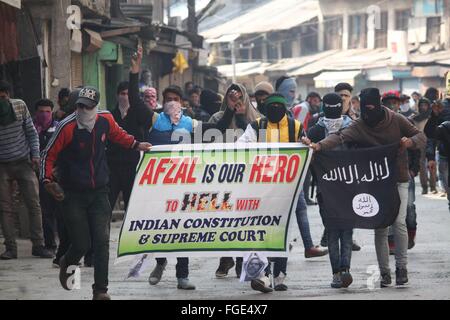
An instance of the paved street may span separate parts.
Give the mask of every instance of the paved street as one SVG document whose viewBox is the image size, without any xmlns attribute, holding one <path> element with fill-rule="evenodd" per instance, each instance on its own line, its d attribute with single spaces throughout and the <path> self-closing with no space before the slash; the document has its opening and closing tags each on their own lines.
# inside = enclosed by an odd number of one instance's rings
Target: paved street
<svg viewBox="0 0 450 320">
<path fill-rule="evenodd" d="M 116 222 L 113 226 L 111 245 L 110 290 L 113 299 L 243 299 L 360 299 L 372 300 L 385 299 L 450 299 L 450 216 L 445 199 L 435 196 L 419 196 L 417 203 L 419 224 L 417 244 L 409 255 L 410 286 L 400 289 L 394 288 L 369 290 L 367 284 L 369 267 L 377 265 L 372 231 L 359 230 L 355 231 L 355 239 L 363 246 L 362 251 L 354 254 L 352 261 L 352 273 L 355 280 L 350 289 L 342 290 L 334 290 L 330 288 L 331 272 L 328 256 L 318 259 L 306 260 L 303 256 L 303 247 L 301 241 L 294 243 L 289 262 L 287 283 L 290 291 L 284 293 L 262 294 L 252 291 L 248 283 L 242 284 L 233 276 L 223 280 L 216 280 L 214 274 L 218 264 L 218 259 L 212 258 L 207 259 L 197 258 L 191 260 L 191 279 L 197 286 L 197 290 L 192 292 L 177 291 L 174 266 L 176 259 L 169 259 L 169 266 L 161 283 L 155 287 L 150 287 L 147 281 L 148 275 L 143 276 L 139 279 L 124 281 L 130 265 L 124 264 L 113 266 L 120 224 Z M 60 286 L 58 280 L 58 270 L 51 267 L 51 261 L 31 258 L 31 246 L 28 241 L 22 240 L 18 243 L 20 259 L 10 262 L 0 261 L 0 299 L 92 299 L 90 287 L 93 277 L 93 269 L 81 268 L 81 290 L 66 292 Z M 309 217 L 314 241 L 319 241 L 322 229 L 317 207 L 309 207 Z M 294 219 L 292 237 L 300 237 Z M 390 265 L 394 268 L 392 256 Z"/>
</svg>

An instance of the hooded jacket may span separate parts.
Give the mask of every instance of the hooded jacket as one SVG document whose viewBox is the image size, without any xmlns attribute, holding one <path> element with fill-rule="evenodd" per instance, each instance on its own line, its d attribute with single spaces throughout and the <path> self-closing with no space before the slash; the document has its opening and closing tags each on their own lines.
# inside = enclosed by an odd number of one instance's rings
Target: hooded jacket
<svg viewBox="0 0 450 320">
<path fill-rule="evenodd" d="M 230 121 L 227 129 L 239 129 L 246 130 L 247 126 L 258 118 L 260 117 L 259 112 L 251 105 L 249 96 L 245 87 L 239 84 L 236 84 L 229 87 L 225 96 L 221 109 L 221 111 L 217 113 L 212 116 L 209 122 L 216 124 L 224 117 L 225 111 L 229 110 L 227 103 L 227 99 L 228 93 L 233 89 L 232 86 L 238 86 L 243 96 L 244 102 L 246 109 L 246 113 L 243 115 L 239 115 L 233 114 L 231 121 Z"/>
<path fill-rule="evenodd" d="M 367 148 L 377 146 L 387 145 L 399 143 L 404 136 L 412 139 L 414 145 L 412 149 L 420 149 L 425 147 L 426 143 L 426 136 L 422 133 L 403 116 L 392 111 L 387 108 L 384 108 L 385 113 L 384 118 L 375 128 L 368 127 L 362 119 L 357 120 L 347 128 L 335 134 L 330 135 L 329 137 L 319 143 L 322 150 L 331 150 L 340 145 L 345 144 L 352 144 L 359 148 Z M 409 181 L 408 154 L 406 150 L 399 154 L 397 161 L 398 177 L 398 182 L 405 183 Z"/>
</svg>

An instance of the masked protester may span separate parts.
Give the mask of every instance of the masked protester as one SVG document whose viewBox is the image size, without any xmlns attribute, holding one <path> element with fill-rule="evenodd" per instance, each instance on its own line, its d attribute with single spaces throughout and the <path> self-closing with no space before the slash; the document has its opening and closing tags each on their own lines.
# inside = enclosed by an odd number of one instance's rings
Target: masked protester
<svg viewBox="0 0 450 320">
<path fill-rule="evenodd" d="M 58 239 L 64 239 L 65 235 L 61 233 L 60 223 L 56 229 L 56 224 L 58 219 L 57 212 L 58 205 L 51 195 L 46 192 L 43 184 L 40 184 L 39 189 L 39 193 L 42 212 L 43 227 L 45 246 L 45 248 L 51 252 L 55 252 L 57 248 L 55 237 L 56 232 L 58 228 Z M 43 151 L 46 147 L 56 130 L 58 122 L 53 119 L 53 111 L 54 105 L 52 101 L 45 99 L 38 101 L 35 105 L 36 112 L 34 118 L 34 124 L 39 136 L 40 150 Z"/>
<path fill-rule="evenodd" d="M 377 88 L 367 88 L 360 93 L 362 118 L 355 121 L 354 125 L 340 131 L 336 134 L 331 135 L 324 140 L 310 146 L 317 152 L 324 150 L 331 150 L 342 144 L 350 144 L 362 147 L 370 147 L 398 143 L 400 147 L 397 163 L 398 169 L 398 186 L 401 202 L 398 216 L 393 226 L 396 243 L 395 255 L 396 261 L 396 283 L 399 287 L 408 283 L 407 259 L 408 237 L 406 225 L 409 179 L 409 172 L 407 154 L 407 148 L 416 150 L 425 147 L 426 137 L 403 116 L 382 106 L 380 93 Z M 375 230 L 375 244 L 381 276 L 381 288 L 388 287 L 392 284 L 389 262 L 388 233 L 388 228 Z"/>
<path fill-rule="evenodd" d="M 148 88 L 144 91 L 143 98 L 143 99 L 148 108 L 154 111 L 155 111 L 162 108 L 163 107 L 159 105 L 158 102 L 157 90 L 154 88 Z"/>
<path fill-rule="evenodd" d="M 0 209 L 2 219 L 1 223 L 6 249 L 0 256 L 1 260 L 17 259 L 16 224 L 16 216 L 11 195 L 10 184 L 13 180 L 18 181 L 19 190 L 24 198 L 30 220 L 30 238 L 33 245 L 32 250 L 32 256 L 44 258 L 53 258 L 53 253 L 44 247 L 44 241 L 42 223 L 42 216 L 39 195 L 39 184 L 34 170 L 39 166 L 39 136 L 33 124 L 32 118 L 24 101 L 10 98 L 11 88 L 8 82 L 0 81 Z M 42 126 L 48 126 L 47 117 L 42 117 Z"/>
<path fill-rule="evenodd" d="M 107 140 L 120 145 L 125 149 L 133 149 L 137 151 L 147 151 L 151 148 L 150 144 L 137 142 L 134 137 L 129 135 L 114 121 L 114 117 L 109 112 L 97 110 L 100 99 L 100 93 L 93 87 L 85 87 L 80 92 L 76 103 L 77 111 L 61 123 L 55 135 L 42 153 L 41 174 L 41 180 L 46 190 L 58 201 L 62 202 L 64 221 L 68 228 L 71 247 L 59 261 L 60 267 L 59 278 L 63 289 L 70 290 L 69 282 L 74 272 L 68 273 L 68 266 L 77 265 L 82 257 L 91 248 L 91 238 L 95 255 L 93 295 L 94 300 L 109 300 L 108 289 L 108 275 L 109 253 L 110 225 L 112 211 L 108 198 L 109 171 L 105 155 Z M 57 159 L 60 171 L 59 183 L 55 182 L 53 171 Z"/>
<path fill-rule="evenodd" d="M 255 97 L 257 104 L 257 110 L 258 110 L 260 114 L 265 116 L 267 115 L 267 111 L 265 108 L 265 101 L 269 95 L 273 94 L 274 93 L 274 89 L 272 85 L 270 83 L 266 82 L 262 82 L 258 84 L 257 84 L 255 88 Z"/>
<path fill-rule="evenodd" d="M 341 229 L 331 227 L 325 230 L 324 235 L 328 246 L 333 275 L 333 279 L 331 285 L 332 288 L 346 288 L 350 286 L 353 280 L 350 270 L 352 250 L 354 245 L 352 240 L 353 234 L 353 229 Z M 349 127 L 354 122 L 348 115 L 342 115 L 343 111 L 343 100 L 337 93 L 331 93 L 323 97 L 323 109 L 324 117 L 320 118 L 317 124 L 308 130 L 308 137 L 312 142 L 317 143 L 323 140 L 327 137 Z M 322 197 L 320 190 L 318 190 L 318 195 L 320 212 L 322 216 L 324 208 L 323 203 L 328 200 Z M 346 149 L 348 146 L 340 146 L 335 149 Z"/>
<path fill-rule="evenodd" d="M 384 94 L 382 98 L 382 104 L 389 109 L 397 113 L 400 111 L 401 100 L 400 99 L 400 92 L 396 91 L 392 90 L 394 91 L 389 91 Z"/>
<path fill-rule="evenodd" d="M 405 94 L 402 94 L 400 97 L 400 111 L 399 109 L 400 114 L 401 114 L 406 117 L 409 118 L 413 117 L 415 114 L 414 110 L 411 108 L 411 104 L 410 103 L 411 97 Z"/>
<path fill-rule="evenodd" d="M 299 141 L 303 132 L 301 123 L 289 117 L 287 113 L 287 102 L 283 95 L 279 94 L 272 94 L 265 100 L 265 109 L 267 112 L 267 118 L 260 118 L 249 124 L 243 136 L 239 139 L 237 143 L 253 143 L 257 142 L 278 143 L 294 143 Z M 270 285 L 269 276 L 271 273 L 270 267 L 267 268 L 264 276 L 259 279 L 252 280 L 251 285 L 252 289 L 265 293 L 276 291 L 285 291 L 289 289 L 284 283 L 287 272 L 287 258 L 271 258 L 270 260 L 275 263 L 273 272 L 274 280 L 274 289 Z"/>
</svg>

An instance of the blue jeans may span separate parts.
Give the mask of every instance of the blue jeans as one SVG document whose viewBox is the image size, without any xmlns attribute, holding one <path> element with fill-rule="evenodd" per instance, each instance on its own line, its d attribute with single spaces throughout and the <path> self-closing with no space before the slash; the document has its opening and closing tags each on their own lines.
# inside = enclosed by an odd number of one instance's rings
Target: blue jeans
<svg viewBox="0 0 450 320">
<path fill-rule="evenodd" d="M 417 216 L 415 202 L 416 198 L 415 193 L 415 180 L 414 178 L 410 178 L 408 189 L 408 197 L 407 214 L 406 219 L 407 229 L 410 230 L 416 230 L 417 228 Z"/>
<path fill-rule="evenodd" d="M 328 244 L 330 260 L 332 268 L 333 274 L 350 269 L 351 260 L 352 252 L 352 246 L 353 242 L 352 238 L 353 234 L 353 230 L 351 229 L 347 230 L 338 229 L 334 230 L 328 230 Z"/>
<path fill-rule="evenodd" d="M 308 250 L 314 247 L 310 231 L 310 229 L 307 212 L 307 207 L 303 190 L 300 194 L 297 205 L 296 212 L 296 216 L 298 225 L 305 249 Z"/>
</svg>

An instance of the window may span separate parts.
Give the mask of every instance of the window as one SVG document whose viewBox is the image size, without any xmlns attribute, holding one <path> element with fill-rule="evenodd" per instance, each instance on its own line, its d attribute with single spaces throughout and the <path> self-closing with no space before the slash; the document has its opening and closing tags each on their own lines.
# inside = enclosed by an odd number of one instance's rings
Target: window
<svg viewBox="0 0 450 320">
<path fill-rule="evenodd" d="M 343 16 L 332 16 L 325 18 L 324 24 L 325 28 L 324 33 L 325 31 L 325 50 L 340 49 L 342 48 L 342 38 L 343 20 Z"/>
<path fill-rule="evenodd" d="M 280 58 L 290 58 L 293 56 L 292 49 L 293 42 L 290 40 L 285 40 L 281 42 L 282 48 L 282 57 Z"/>
<path fill-rule="evenodd" d="M 366 46 L 366 31 L 367 19 L 366 15 L 350 15 L 349 18 L 349 49 L 363 48 L 367 47 Z"/>
<path fill-rule="evenodd" d="M 310 54 L 315 53 L 318 51 L 318 23 L 315 19 L 313 23 L 314 24 L 305 25 L 300 27 L 300 49 L 301 55 L 306 55 Z"/>
<path fill-rule="evenodd" d="M 408 31 L 409 24 L 409 20 L 411 15 L 411 11 L 409 9 L 407 10 L 396 11 L 396 19 L 395 26 L 396 30 L 403 31 Z"/>
<path fill-rule="evenodd" d="M 440 43 L 440 38 L 441 38 L 440 34 L 441 28 L 441 17 L 429 17 L 431 18 L 427 18 L 427 42 L 430 43 Z"/>
<path fill-rule="evenodd" d="M 388 31 L 387 33 L 388 23 L 388 14 L 387 12 L 383 12 L 381 13 L 380 22 L 380 28 L 376 28 L 375 33 L 375 47 L 378 48 L 387 48 L 387 39 Z"/>
</svg>

